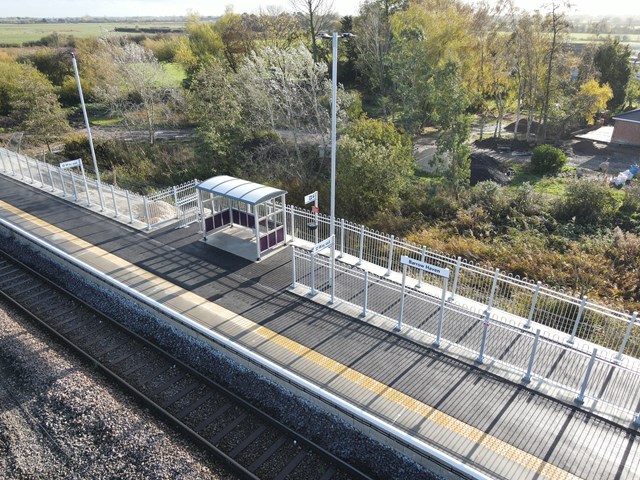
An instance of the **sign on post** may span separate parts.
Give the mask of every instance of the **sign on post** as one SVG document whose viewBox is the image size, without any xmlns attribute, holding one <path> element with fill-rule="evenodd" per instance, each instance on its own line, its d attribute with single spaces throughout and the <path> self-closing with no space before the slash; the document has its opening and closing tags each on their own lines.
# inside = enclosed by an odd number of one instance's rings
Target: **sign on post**
<svg viewBox="0 0 640 480">
<path fill-rule="evenodd" d="M 434 346 L 439 347 L 441 342 L 442 331 L 444 318 L 446 295 L 450 273 L 449 268 L 443 268 L 420 261 L 411 258 L 403 255 L 401 258 L 401 263 L 403 264 L 402 281 L 401 311 L 397 329 L 400 330 L 402 323 L 404 300 L 407 267 L 411 267 L 437 275 L 444 278 L 444 284 L 442 288 L 441 304 L 440 305 L 438 326 L 437 331 L 436 338 L 434 342 Z"/>
<path fill-rule="evenodd" d="M 82 160 L 80 159 L 75 159 L 77 160 L 72 160 L 63 162 L 59 164 L 59 168 L 64 169 L 68 169 L 82 166 Z"/>
<path fill-rule="evenodd" d="M 314 202 L 316 202 L 318 196 L 318 192 L 316 191 L 310 194 L 306 195 L 305 196 L 305 205 Z"/>
<path fill-rule="evenodd" d="M 324 240 L 314 245 L 314 246 L 311 253 L 316 254 L 321 251 L 329 247 L 333 244 L 334 239 L 334 235 L 331 235 L 331 236 Z"/>
<path fill-rule="evenodd" d="M 401 263 L 410 267 L 413 267 L 439 276 L 448 279 L 450 274 L 450 270 L 446 268 L 443 268 L 420 261 L 411 258 L 403 255 L 401 258 Z"/>
</svg>

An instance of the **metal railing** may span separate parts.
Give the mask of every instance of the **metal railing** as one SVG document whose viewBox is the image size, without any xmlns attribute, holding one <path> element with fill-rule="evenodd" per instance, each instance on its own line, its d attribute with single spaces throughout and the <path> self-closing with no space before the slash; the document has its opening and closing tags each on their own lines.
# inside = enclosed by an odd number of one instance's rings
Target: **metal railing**
<svg viewBox="0 0 640 480">
<path fill-rule="evenodd" d="M 598 356 L 611 361 L 620 361 L 624 355 L 640 359 L 640 325 L 636 324 L 637 314 L 619 311 L 530 280 L 488 269 L 461 258 L 430 251 L 423 247 L 345 220 L 338 220 L 336 224 L 336 252 L 338 258 L 354 265 L 367 265 L 372 271 L 389 276 L 401 270 L 400 257 L 404 255 L 443 268 L 449 268 L 452 273 L 449 297 L 452 303 L 483 310 L 489 306 L 514 326 L 531 329 L 541 326 L 557 330 L 557 340 L 572 343 L 577 339 L 601 345 Z M 181 227 L 194 220 L 197 179 L 145 196 L 123 190 L 103 182 L 102 187 L 105 214 L 151 229 L 178 220 Z M 0 172 L 59 194 L 75 202 L 95 207 L 100 205 L 96 181 L 88 177 L 85 183 L 81 175 L 0 147 Z M 287 234 L 292 238 L 316 243 L 329 237 L 330 217 L 287 205 Z M 438 282 L 435 277 L 423 274 L 424 283 Z M 309 224 L 317 225 L 316 229 L 309 228 Z"/>
<path fill-rule="evenodd" d="M 0 147 L 0 172 L 61 196 L 88 207 L 100 208 L 103 213 L 131 223 L 138 222 L 149 229 L 163 225 L 178 219 L 178 205 L 181 198 L 195 196 L 195 187 L 200 182 L 196 179 L 175 187 L 171 187 L 148 196 L 138 194 L 101 182 L 103 207 L 101 207 L 100 194 L 96 181 L 88 175 L 84 177 L 69 169 L 63 169 L 58 166 L 31 158 Z"/>
<path fill-rule="evenodd" d="M 461 258 L 430 251 L 424 247 L 347 221 L 336 222 L 336 246 L 337 258 L 357 266 L 369 264 L 377 273 L 382 270 L 386 276 L 402 270 L 400 259 L 403 255 L 443 268 L 449 268 L 452 273 L 449 298 L 452 303 L 484 310 L 489 306 L 512 325 L 526 329 L 531 329 L 537 326 L 547 327 L 558 331 L 558 340 L 573 344 L 576 338 L 605 347 L 598 352 L 599 357 L 611 361 L 620 361 L 624 355 L 640 359 L 640 325 L 636 324 L 637 313 L 622 312 L 555 289 L 541 283 L 482 267 Z M 289 223 L 289 234 L 292 238 L 314 243 L 329 237 L 329 216 L 317 214 L 317 230 L 310 230 L 307 225 L 316 222 L 316 216 L 309 211 L 288 205 Z M 424 275 L 424 282 L 437 281 Z"/>
<path fill-rule="evenodd" d="M 469 358 L 479 363 L 490 361 L 499 366 L 496 372 L 506 371 L 521 376 L 523 383 L 543 382 L 560 391 L 565 399 L 581 403 L 588 401 L 608 407 L 640 424 L 637 393 L 640 388 L 640 372 L 630 367 L 639 362 L 630 359 L 626 362 L 612 362 L 600 356 L 597 348 L 569 344 L 559 340 L 552 329 L 536 329 L 535 332 L 512 325 L 509 320 L 496 315 L 495 310 L 489 316 L 484 308 L 476 309 L 447 302 L 444 307 L 444 315 L 440 316 L 441 303 L 438 297 L 411 286 L 406 287 L 403 300 L 401 287 L 397 282 L 364 269 L 336 262 L 335 296 L 352 305 L 365 321 L 374 315 L 387 321 L 389 325 L 402 326 L 425 333 L 445 343 L 457 346 Z M 330 295 L 330 262 L 328 257 L 300 248 L 292 247 L 292 287 L 302 285 L 308 288 L 310 295 Z M 401 315 L 400 304 L 404 305 Z"/>
</svg>

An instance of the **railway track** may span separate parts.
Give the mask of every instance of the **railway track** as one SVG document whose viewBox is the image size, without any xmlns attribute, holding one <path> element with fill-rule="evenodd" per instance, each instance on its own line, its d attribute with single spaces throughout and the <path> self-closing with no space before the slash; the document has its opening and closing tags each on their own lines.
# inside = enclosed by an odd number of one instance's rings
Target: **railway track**
<svg viewBox="0 0 640 480">
<path fill-rule="evenodd" d="M 272 418 L 221 386 L 208 379 L 170 354 L 97 311 L 69 292 L 63 290 L 41 275 L 0 252 L 0 294 L 56 336 L 176 427 L 190 436 L 243 478 L 258 479 L 320 479 L 324 480 L 367 479 L 367 475 Z"/>
</svg>

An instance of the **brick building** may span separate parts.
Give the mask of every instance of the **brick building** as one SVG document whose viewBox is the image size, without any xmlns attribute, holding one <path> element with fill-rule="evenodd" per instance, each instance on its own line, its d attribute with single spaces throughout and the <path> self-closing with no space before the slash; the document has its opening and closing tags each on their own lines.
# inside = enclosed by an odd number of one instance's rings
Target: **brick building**
<svg viewBox="0 0 640 480">
<path fill-rule="evenodd" d="M 613 119 L 615 122 L 612 136 L 611 143 L 640 146 L 640 108 L 632 111 L 627 112 L 614 116 Z"/>
</svg>

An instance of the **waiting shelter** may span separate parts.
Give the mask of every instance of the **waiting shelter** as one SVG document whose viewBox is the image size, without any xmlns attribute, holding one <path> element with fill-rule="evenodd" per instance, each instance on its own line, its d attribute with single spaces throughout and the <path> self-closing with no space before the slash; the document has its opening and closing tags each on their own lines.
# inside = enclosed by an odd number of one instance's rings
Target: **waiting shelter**
<svg viewBox="0 0 640 480">
<path fill-rule="evenodd" d="M 197 186 L 199 207 L 202 225 L 203 240 L 221 249 L 250 260 L 260 260 L 264 253 L 286 243 L 286 230 L 285 199 L 286 191 L 229 176 L 223 175 L 210 178 Z"/>
</svg>

